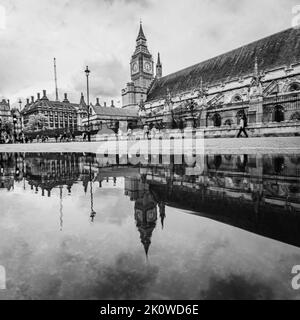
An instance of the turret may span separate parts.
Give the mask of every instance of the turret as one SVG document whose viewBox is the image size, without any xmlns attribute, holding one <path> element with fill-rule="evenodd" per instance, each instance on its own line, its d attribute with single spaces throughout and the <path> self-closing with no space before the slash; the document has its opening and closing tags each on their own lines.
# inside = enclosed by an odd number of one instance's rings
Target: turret
<svg viewBox="0 0 300 320">
<path fill-rule="evenodd" d="M 156 78 L 158 78 L 158 79 L 162 77 L 162 65 L 160 59 L 160 53 L 158 53 L 158 57 L 156 67 Z"/>
<path fill-rule="evenodd" d="M 78 103 L 82 106 L 86 106 L 86 103 L 85 102 L 83 93 L 81 93 L 80 103 Z"/>
</svg>

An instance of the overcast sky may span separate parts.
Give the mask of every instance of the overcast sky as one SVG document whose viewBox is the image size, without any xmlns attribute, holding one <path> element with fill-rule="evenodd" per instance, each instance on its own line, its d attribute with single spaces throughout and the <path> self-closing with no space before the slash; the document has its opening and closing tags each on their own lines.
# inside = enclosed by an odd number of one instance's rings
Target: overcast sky
<svg viewBox="0 0 300 320">
<path fill-rule="evenodd" d="M 24 100 L 28 97 L 46 89 L 50 98 L 54 98 L 53 56 L 57 59 L 58 82 L 60 99 L 66 91 L 73 102 L 79 102 L 80 92 L 86 92 L 84 68 L 88 64 L 90 68 L 91 99 L 93 103 L 96 97 L 100 97 L 100 101 L 121 100 L 120 95 L 121 90 L 130 79 L 129 62 L 135 47 L 135 42 L 141 18 L 148 43 L 148 47 L 156 61 L 157 52 L 160 51 L 164 75 L 178 70 L 253 41 L 290 27 L 293 16 L 292 9 L 295 5 L 300 4 L 300 0 L 121 0 L 0 0 L 0 97 L 9 98 L 13 104 L 20 98 Z"/>
</svg>

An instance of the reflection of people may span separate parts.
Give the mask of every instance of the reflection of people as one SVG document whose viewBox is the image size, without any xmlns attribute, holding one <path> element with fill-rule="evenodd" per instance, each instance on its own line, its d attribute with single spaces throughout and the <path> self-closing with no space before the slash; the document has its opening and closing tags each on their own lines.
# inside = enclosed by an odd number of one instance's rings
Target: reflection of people
<svg viewBox="0 0 300 320">
<path fill-rule="evenodd" d="M 244 133 L 247 138 L 248 138 L 248 135 L 245 128 L 246 128 L 246 117 L 245 115 L 241 115 L 240 118 L 239 127 L 239 131 L 237 137 L 238 139 L 243 131 L 243 133 Z"/>
<path fill-rule="evenodd" d="M 244 155 L 238 155 L 237 158 L 237 166 L 240 171 L 244 172 L 248 163 L 248 155 L 246 154 Z"/>
</svg>

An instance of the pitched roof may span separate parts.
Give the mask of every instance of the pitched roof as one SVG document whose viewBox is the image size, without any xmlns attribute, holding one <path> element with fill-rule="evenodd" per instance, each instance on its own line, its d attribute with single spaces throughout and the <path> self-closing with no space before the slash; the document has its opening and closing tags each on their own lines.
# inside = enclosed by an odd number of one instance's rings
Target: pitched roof
<svg viewBox="0 0 300 320">
<path fill-rule="evenodd" d="M 31 103 L 30 103 L 25 106 L 21 112 L 24 113 L 26 113 L 30 111 L 39 107 L 40 106 L 45 107 L 51 109 L 56 108 L 60 108 L 67 111 L 71 111 L 73 110 L 75 111 L 80 106 L 78 104 L 63 102 L 57 101 L 53 101 L 42 99 L 41 99 Z"/>
<path fill-rule="evenodd" d="M 92 107 L 94 111 L 98 116 L 102 116 L 129 117 L 138 117 L 138 115 L 137 111 L 127 109 L 112 107 L 93 106 Z"/>
<path fill-rule="evenodd" d="M 46 99 L 41 98 L 43 99 L 40 99 L 25 105 L 21 112 L 26 113 L 39 107 L 40 106 L 45 107 L 51 109 L 55 108 L 56 109 L 62 109 L 66 111 L 87 111 L 87 107 L 84 102 L 83 106 L 80 102 L 79 104 L 62 101 L 53 101 Z"/>
<path fill-rule="evenodd" d="M 300 29 L 295 29 L 291 28 L 267 37 L 218 56 L 176 72 L 156 80 L 155 81 L 149 91 L 147 101 L 165 98 L 168 87 L 172 94 L 187 91 L 199 87 L 202 79 L 204 84 L 207 85 L 218 83 L 231 79 L 253 74 L 255 62 L 255 57 L 257 57 L 258 65 L 259 70 L 273 69 L 277 67 L 288 66 L 300 62 Z"/>
</svg>

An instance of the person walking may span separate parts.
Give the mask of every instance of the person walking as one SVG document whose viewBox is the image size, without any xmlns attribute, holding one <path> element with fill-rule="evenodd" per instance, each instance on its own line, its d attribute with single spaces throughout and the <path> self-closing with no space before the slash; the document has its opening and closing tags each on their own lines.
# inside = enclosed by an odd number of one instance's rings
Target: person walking
<svg viewBox="0 0 300 320">
<path fill-rule="evenodd" d="M 147 138 L 148 140 L 149 136 L 149 127 L 146 123 L 144 126 L 144 139 Z"/>
<path fill-rule="evenodd" d="M 246 128 L 246 117 L 245 115 L 241 115 L 240 117 L 239 126 L 239 131 L 237 137 L 238 139 L 243 131 L 244 135 L 245 133 L 246 138 L 248 138 L 248 135 L 245 128 Z"/>
</svg>

